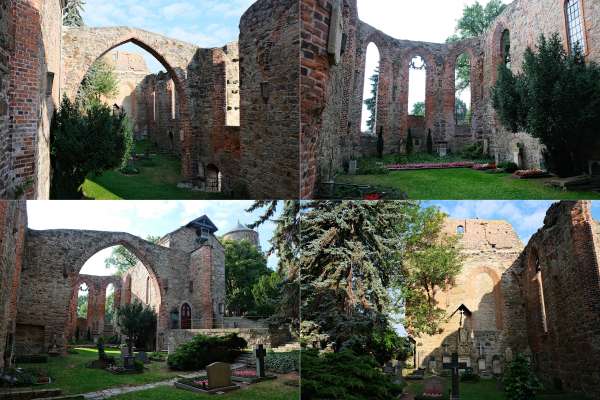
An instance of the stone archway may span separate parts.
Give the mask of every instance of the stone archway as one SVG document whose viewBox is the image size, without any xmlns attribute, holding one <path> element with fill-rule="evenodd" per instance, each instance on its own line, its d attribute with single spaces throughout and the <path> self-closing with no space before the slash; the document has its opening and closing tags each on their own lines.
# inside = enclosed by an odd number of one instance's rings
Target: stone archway
<svg viewBox="0 0 600 400">
<path fill-rule="evenodd" d="M 193 140 L 190 104 L 190 91 L 187 80 L 187 71 L 199 49 L 197 46 L 147 31 L 126 27 L 104 28 L 65 28 L 62 39 L 63 59 L 63 70 L 61 86 L 61 92 L 70 99 L 74 99 L 85 75 L 94 62 L 115 48 L 127 43 L 132 43 L 147 51 L 161 63 L 174 81 L 177 102 L 179 110 L 180 126 L 183 132 L 182 149 L 182 174 L 186 177 L 191 177 L 192 171 L 192 156 Z"/>
</svg>

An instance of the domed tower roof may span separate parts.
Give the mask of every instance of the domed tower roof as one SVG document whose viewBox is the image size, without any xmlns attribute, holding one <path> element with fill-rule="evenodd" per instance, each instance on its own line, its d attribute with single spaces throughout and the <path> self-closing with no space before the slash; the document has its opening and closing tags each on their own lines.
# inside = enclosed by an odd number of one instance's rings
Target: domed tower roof
<svg viewBox="0 0 600 400">
<path fill-rule="evenodd" d="M 241 223 L 238 220 L 237 226 L 233 229 L 226 233 L 225 236 L 231 233 L 235 232 L 244 231 L 255 232 L 254 230 L 249 228 L 245 225 Z"/>
</svg>

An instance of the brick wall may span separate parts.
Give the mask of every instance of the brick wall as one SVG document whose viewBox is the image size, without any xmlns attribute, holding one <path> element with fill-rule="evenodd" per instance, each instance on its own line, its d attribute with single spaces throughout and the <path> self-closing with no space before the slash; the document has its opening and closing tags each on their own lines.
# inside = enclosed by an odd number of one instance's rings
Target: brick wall
<svg viewBox="0 0 600 400">
<path fill-rule="evenodd" d="M 12 24 L 12 1 L 4 1 L 0 6 L 0 198 L 7 198 L 13 187 L 12 160 L 12 142 L 9 130 L 9 97 L 8 97 L 10 73 L 9 72 L 10 64 L 9 59 L 14 43 L 14 27 Z"/>
<path fill-rule="evenodd" d="M 240 24 L 240 38 L 239 42 L 240 60 L 241 131 L 240 136 L 242 158 L 241 163 L 241 177 L 247 192 L 252 198 L 297 198 L 299 185 L 299 66 L 298 62 L 299 44 L 299 2 L 294 0 L 259 0 L 250 7 L 242 17 Z"/>
<path fill-rule="evenodd" d="M 17 309 L 17 304 L 21 281 L 21 273 L 23 257 L 23 250 L 27 225 L 26 204 L 22 201 L 14 202 L 0 201 L 0 369 L 9 365 L 14 347 L 15 324 Z M 6 349 L 10 350 L 11 354 L 5 354 Z"/>
</svg>

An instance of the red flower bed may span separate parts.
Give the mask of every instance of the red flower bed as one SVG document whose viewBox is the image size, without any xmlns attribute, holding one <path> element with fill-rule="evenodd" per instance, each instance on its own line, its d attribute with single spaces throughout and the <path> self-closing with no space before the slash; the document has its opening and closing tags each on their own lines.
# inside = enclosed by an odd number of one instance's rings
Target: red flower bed
<svg viewBox="0 0 600 400">
<path fill-rule="evenodd" d="M 431 163 L 409 164 L 399 164 L 389 165 L 385 167 L 391 171 L 410 170 L 440 169 L 465 168 L 472 168 L 475 164 L 472 162 L 454 162 L 450 163 Z"/>
<path fill-rule="evenodd" d="M 374 193 L 372 194 L 368 194 L 364 196 L 364 200 L 369 201 L 377 201 L 382 199 L 382 194 L 378 193 Z"/>
<path fill-rule="evenodd" d="M 256 370 L 248 369 L 239 369 L 237 370 L 233 370 L 232 372 L 232 376 L 238 377 L 253 378 L 257 377 Z"/>
</svg>

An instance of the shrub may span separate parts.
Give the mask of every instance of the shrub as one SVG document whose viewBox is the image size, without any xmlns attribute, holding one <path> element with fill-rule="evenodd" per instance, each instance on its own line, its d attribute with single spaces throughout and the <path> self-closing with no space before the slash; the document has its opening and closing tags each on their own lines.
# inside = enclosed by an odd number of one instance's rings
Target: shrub
<svg viewBox="0 0 600 400">
<path fill-rule="evenodd" d="M 483 146 L 479 143 L 474 143 L 464 149 L 461 153 L 462 157 L 466 159 L 472 160 L 476 160 L 483 159 L 487 157 L 484 153 L 483 150 Z"/>
<path fill-rule="evenodd" d="M 360 356 L 349 350 L 345 350 L 338 353 L 328 353 L 320 355 L 316 350 L 308 350 L 301 353 L 302 392 L 301 399 L 364 400 L 370 399 L 381 400 L 394 398 L 402 392 L 402 385 L 394 384 L 389 376 L 383 374 L 374 358 L 370 356 Z"/>
<path fill-rule="evenodd" d="M 120 170 L 121 173 L 125 175 L 136 175 L 140 173 L 140 170 L 132 165 L 127 165 Z"/>
<path fill-rule="evenodd" d="M 510 162 L 506 161 L 508 162 L 503 162 L 499 164 L 498 163 L 498 168 L 505 170 L 505 172 L 512 173 L 513 173 L 520 169 L 519 168 L 517 164 L 513 162 Z"/>
<path fill-rule="evenodd" d="M 282 353 L 269 352 L 265 359 L 265 365 L 267 370 L 282 374 L 288 373 L 299 370 L 299 360 L 300 354 L 296 351 L 292 352 Z"/>
<path fill-rule="evenodd" d="M 508 400 L 534 400 L 536 397 L 536 391 L 541 389 L 540 383 L 531 369 L 530 364 L 526 357 L 522 354 L 518 354 L 514 360 L 509 364 L 508 369 L 504 377 L 504 388 Z"/>
<path fill-rule="evenodd" d="M 144 366 L 143 362 L 138 360 L 134 360 L 134 367 L 135 371 L 140 372 L 142 372 L 144 370 Z"/>
<path fill-rule="evenodd" d="M 94 102 L 84 110 L 64 96 L 59 111 L 54 114 L 51 125 L 50 149 L 52 170 L 51 181 L 51 197 L 55 199 L 82 199 L 81 185 L 89 174 L 100 174 L 104 171 L 124 166 L 128 159 L 132 145 L 132 127 L 125 114 L 114 115 L 109 107 L 99 102 Z"/>
<path fill-rule="evenodd" d="M 247 342 L 235 334 L 231 334 L 221 337 L 211 337 L 203 335 L 197 335 L 191 341 L 180 346 L 174 353 L 169 356 L 167 361 L 170 368 L 178 370 L 196 370 L 203 369 L 208 365 L 214 362 L 226 362 L 231 363 L 238 357 L 247 346 Z"/>
</svg>

